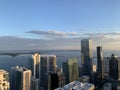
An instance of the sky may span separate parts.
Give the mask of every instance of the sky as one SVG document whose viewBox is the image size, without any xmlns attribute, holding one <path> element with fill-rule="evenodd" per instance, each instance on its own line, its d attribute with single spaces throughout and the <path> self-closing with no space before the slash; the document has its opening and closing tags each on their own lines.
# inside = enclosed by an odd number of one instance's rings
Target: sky
<svg viewBox="0 0 120 90">
<path fill-rule="evenodd" d="M 46 50 L 54 50 L 58 49 L 62 50 L 69 49 L 80 49 L 80 40 L 86 38 L 92 38 L 93 40 L 93 49 L 95 49 L 97 45 L 100 45 L 104 47 L 104 49 L 109 49 L 120 50 L 120 0 L 0 0 L 0 50 L 39 50 L 43 49 Z"/>
</svg>

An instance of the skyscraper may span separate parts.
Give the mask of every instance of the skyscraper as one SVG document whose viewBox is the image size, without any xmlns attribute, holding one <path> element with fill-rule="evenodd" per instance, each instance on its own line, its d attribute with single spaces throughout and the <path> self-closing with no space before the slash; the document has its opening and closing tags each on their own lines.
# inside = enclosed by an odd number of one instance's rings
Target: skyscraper
<svg viewBox="0 0 120 90">
<path fill-rule="evenodd" d="M 118 57 L 113 54 L 112 54 L 110 59 L 109 62 L 109 73 L 110 77 L 116 80 L 120 80 L 120 59 L 118 59 Z"/>
<path fill-rule="evenodd" d="M 23 67 L 15 66 L 17 67 L 12 67 L 11 72 L 11 80 L 10 87 L 11 85 L 11 90 L 30 90 L 31 86 L 31 70 L 26 69 L 28 68 Z"/>
<path fill-rule="evenodd" d="M 39 79 L 37 79 L 33 77 L 31 79 L 31 90 L 39 90 L 39 82 L 40 84 Z"/>
<path fill-rule="evenodd" d="M 65 78 L 60 69 L 59 69 L 55 72 L 49 72 L 49 73 L 46 78 L 46 84 L 47 82 L 46 86 L 47 85 L 45 90 L 53 90 L 59 87 L 63 87 L 65 84 Z"/>
<path fill-rule="evenodd" d="M 108 57 L 106 58 L 104 58 L 103 61 L 103 70 L 105 75 L 108 75 L 109 73 L 109 59 L 111 58 Z"/>
<path fill-rule="evenodd" d="M 103 77 L 103 58 L 102 51 L 102 47 L 98 46 L 97 49 L 97 76 L 99 80 L 100 78 L 100 81 Z"/>
<path fill-rule="evenodd" d="M 57 67 L 56 62 L 56 55 L 41 55 L 40 69 L 40 86 L 44 88 L 45 86 L 45 77 L 50 71 L 54 72 L 56 69 L 56 65 Z"/>
<path fill-rule="evenodd" d="M 81 58 L 83 70 L 83 75 L 86 75 L 90 76 L 90 74 L 92 70 L 92 40 L 90 39 L 84 39 L 82 40 L 81 41 Z"/>
<path fill-rule="evenodd" d="M 63 62 L 63 71 L 65 78 L 66 84 L 67 84 L 75 80 L 78 80 L 79 78 L 78 65 L 78 60 L 74 58 L 72 59 L 68 59 L 68 61 L 67 62 Z"/>
<path fill-rule="evenodd" d="M 10 90 L 9 75 L 10 74 L 6 71 L 1 69 L 0 72 L 0 90 Z"/>
<path fill-rule="evenodd" d="M 30 68 L 32 72 L 32 75 L 35 77 L 33 78 L 38 78 L 39 80 L 40 72 L 40 54 L 36 53 L 32 55 L 29 62 L 30 62 Z"/>
</svg>

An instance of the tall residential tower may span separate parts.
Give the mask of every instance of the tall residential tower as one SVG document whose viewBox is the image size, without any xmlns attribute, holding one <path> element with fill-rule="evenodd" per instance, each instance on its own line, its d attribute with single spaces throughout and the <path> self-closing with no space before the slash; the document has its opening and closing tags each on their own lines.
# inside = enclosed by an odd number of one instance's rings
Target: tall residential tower
<svg viewBox="0 0 120 90">
<path fill-rule="evenodd" d="M 32 74 L 34 77 L 35 78 L 39 79 L 40 77 L 40 54 L 38 53 L 36 53 L 32 55 L 29 62 L 30 64 L 30 68 L 32 72 Z"/>
<path fill-rule="evenodd" d="M 40 86 L 44 88 L 43 89 L 45 88 L 45 82 L 46 84 L 45 80 L 46 82 L 45 78 L 46 80 L 45 76 L 51 71 L 54 72 L 56 69 L 56 65 L 57 67 L 56 62 L 56 55 L 41 55 L 40 69 Z"/>
<path fill-rule="evenodd" d="M 15 66 L 17 67 L 12 67 L 11 74 L 11 80 L 10 87 L 11 85 L 11 90 L 30 90 L 31 86 L 31 70 L 26 69 L 28 68 L 23 67 Z"/>
<path fill-rule="evenodd" d="M 9 75 L 9 73 L 7 71 L 0 69 L 0 90 L 10 90 Z"/>
</svg>

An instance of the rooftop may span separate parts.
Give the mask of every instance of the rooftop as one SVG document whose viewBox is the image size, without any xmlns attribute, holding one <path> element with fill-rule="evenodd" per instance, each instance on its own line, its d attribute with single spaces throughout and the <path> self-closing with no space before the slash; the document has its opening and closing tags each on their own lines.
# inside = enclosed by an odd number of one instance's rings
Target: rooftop
<svg viewBox="0 0 120 90">
<path fill-rule="evenodd" d="M 17 71 L 27 71 L 28 69 L 24 67 L 14 66 L 16 67 L 13 67 L 11 68 Z"/>
<path fill-rule="evenodd" d="M 8 73 L 8 72 L 2 69 L 0 69 L 0 75 L 4 73 Z"/>
<path fill-rule="evenodd" d="M 54 55 L 48 54 L 44 54 L 46 55 L 41 55 L 41 57 L 56 57 L 56 55 L 52 54 Z"/>
<path fill-rule="evenodd" d="M 91 88 L 95 89 L 94 88 L 94 85 L 89 83 L 83 83 L 78 81 L 74 81 L 66 85 L 62 88 L 58 88 L 54 90 L 72 90 L 70 89 L 75 90 L 87 90 Z"/>
</svg>

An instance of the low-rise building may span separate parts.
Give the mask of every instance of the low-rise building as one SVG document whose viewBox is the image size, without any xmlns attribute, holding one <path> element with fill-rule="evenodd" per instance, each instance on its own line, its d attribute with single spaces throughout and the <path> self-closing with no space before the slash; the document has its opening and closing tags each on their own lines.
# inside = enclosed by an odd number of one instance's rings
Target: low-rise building
<svg viewBox="0 0 120 90">
<path fill-rule="evenodd" d="M 94 90 L 95 86 L 93 84 L 87 83 L 83 83 L 78 81 L 74 81 L 64 86 L 63 88 L 58 88 L 54 90 Z"/>
</svg>

